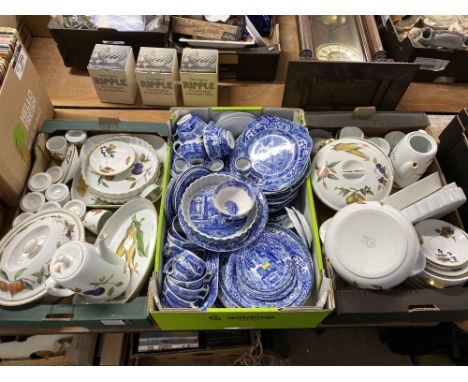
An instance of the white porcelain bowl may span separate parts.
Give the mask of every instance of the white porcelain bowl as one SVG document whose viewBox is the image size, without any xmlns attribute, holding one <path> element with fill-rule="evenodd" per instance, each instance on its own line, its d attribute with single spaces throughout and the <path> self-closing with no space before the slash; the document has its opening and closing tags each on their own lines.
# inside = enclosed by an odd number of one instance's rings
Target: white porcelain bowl
<svg viewBox="0 0 468 382">
<path fill-rule="evenodd" d="M 63 207 L 65 209 L 69 210 L 73 212 L 82 220 L 83 220 L 86 214 L 86 206 L 84 202 L 80 200 L 75 199 L 67 202 Z"/>
<path fill-rule="evenodd" d="M 349 283 L 361 288 L 381 290 L 391 288 L 399 284 L 409 277 L 417 275 L 424 270 L 426 263 L 424 255 L 421 253 L 416 232 L 413 226 L 401 213 L 393 207 L 376 202 L 366 202 L 362 204 L 355 203 L 347 206 L 340 210 L 331 220 L 325 234 L 325 252 L 336 272 Z"/>
<path fill-rule="evenodd" d="M 44 192 L 53 182 L 52 177 L 48 174 L 45 172 L 39 172 L 29 178 L 28 183 L 28 187 L 30 191 L 35 192 Z"/>
<path fill-rule="evenodd" d="M 61 183 L 56 183 L 58 184 L 53 184 L 46 190 L 45 195 L 48 201 L 53 201 L 58 202 L 62 207 L 69 199 L 70 201 L 70 193 L 68 188 L 65 184 Z"/>
<path fill-rule="evenodd" d="M 22 211 L 27 212 L 36 212 L 42 207 L 45 202 L 45 198 L 43 193 L 37 192 L 32 192 L 23 196 L 20 201 L 20 207 Z"/>
<path fill-rule="evenodd" d="M 81 145 L 85 142 L 87 138 L 87 134 L 86 131 L 82 130 L 70 130 L 66 132 L 65 137 L 66 139 L 70 144 Z"/>
<path fill-rule="evenodd" d="M 46 173 L 50 175 L 52 179 L 52 183 L 56 183 L 60 181 L 63 177 L 63 171 L 61 167 L 62 166 L 52 166 L 46 170 Z"/>
<path fill-rule="evenodd" d="M 63 207 L 57 202 L 49 201 L 46 201 L 42 207 L 41 207 L 40 211 L 42 211 L 50 209 L 59 209 Z"/>
</svg>

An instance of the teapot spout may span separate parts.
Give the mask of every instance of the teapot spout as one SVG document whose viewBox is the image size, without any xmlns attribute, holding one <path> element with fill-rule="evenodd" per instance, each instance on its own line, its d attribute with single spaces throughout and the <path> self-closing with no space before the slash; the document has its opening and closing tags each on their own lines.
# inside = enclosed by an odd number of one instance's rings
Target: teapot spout
<svg viewBox="0 0 468 382">
<path fill-rule="evenodd" d="M 406 162 L 398 168 L 396 170 L 397 173 L 400 178 L 404 179 L 410 176 L 419 166 L 420 165 L 416 162 Z"/>
<path fill-rule="evenodd" d="M 119 264 L 119 259 L 115 252 L 112 251 L 109 247 L 106 242 L 107 236 L 107 234 L 101 233 L 98 237 L 98 239 L 96 245 L 103 260 L 111 264 Z"/>
</svg>

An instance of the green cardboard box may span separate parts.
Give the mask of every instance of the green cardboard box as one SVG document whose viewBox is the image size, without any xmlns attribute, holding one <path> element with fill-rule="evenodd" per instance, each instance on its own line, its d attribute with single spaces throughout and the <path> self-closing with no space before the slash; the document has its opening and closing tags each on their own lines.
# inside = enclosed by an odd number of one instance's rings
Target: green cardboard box
<svg viewBox="0 0 468 382">
<path fill-rule="evenodd" d="M 312 228 L 314 239 L 313 254 L 317 284 L 315 289 L 304 306 L 292 308 L 211 308 L 206 311 L 202 311 L 198 309 L 175 309 L 162 307 L 159 297 L 162 278 L 162 265 L 163 247 L 165 242 L 164 199 L 169 179 L 169 172 L 166 168 L 160 215 L 160 222 L 158 230 L 158 241 L 159 245 L 156 252 L 155 271 L 150 283 L 149 298 L 150 316 L 162 330 L 192 330 L 249 329 L 311 328 L 315 327 L 332 312 L 335 306 L 331 279 L 322 259 L 322 255 L 320 247 L 317 222 L 310 178 L 307 179 L 299 194 L 296 203 L 296 207 L 303 212 Z M 225 111 L 247 111 L 259 116 L 263 114 L 271 114 L 303 124 L 304 120 L 303 110 L 297 109 L 271 108 L 227 108 L 218 107 L 214 108 L 171 108 L 169 124 L 171 131 L 175 132 L 175 122 L 182 116 L 190 112 L 197 115 L 206 121 L 212 119 L 218 114 Z"/>
<path fill-rule="evenodd" d="M 111 328 L 116 331 L 121 331 L 151 328 L 153 326 L 148 314 L 148 296 L 140 296 L 127 303 L 92 304 L 76 305 L 69 303 L 52 303 L 46 298 L 36 303 L 15 307 L 0 307 L 0 333 L 2 328 L 24 328 L 28 330 L 63 327 L 70 327 L 70 331 L 80 330 L 84 328 L 90 329 Z M 31 173 L 42 171 L 46 168 L 50 159 L 45 149 L 45 142 L 50 134 L 62 134 L 66 131 L 76 129 L 86 130 L 89 135 L 112 133 L 156 134 L 166 139 L 170 135 L 166 124 L 142 122 L 129 122 L 111 118 L 103 118 L 96 121 L 88 120 L 49 120 L 45 121 L 35 143 L 35 159 Z M 146 292 L 145 287 L 142 293 Z"/>
</svg>

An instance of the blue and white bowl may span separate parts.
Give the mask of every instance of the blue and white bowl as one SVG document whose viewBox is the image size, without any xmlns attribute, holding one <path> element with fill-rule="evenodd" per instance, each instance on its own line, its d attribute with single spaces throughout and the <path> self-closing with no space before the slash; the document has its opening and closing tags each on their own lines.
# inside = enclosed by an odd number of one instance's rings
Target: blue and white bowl
<svg viewBox="0 0 468 382">
<path fill-rule="evenodd" d="M 170 275 L 174 278 L 181 281 L 192 281 L 198 279 L 206 273 L 206 265 L 203 259 L 202 259 L 192 252 L 186 250 L 181 253 L 173 257 L 172 262 L 166 263 L 167 267 L 163 268 L 163 273 Z"/>
<path fill-rule="evenodd" d="M 174 283 L 170 277 L 166 277 L 164 280 L 168 290 L 169 288 L 172 292 L 172 293 L 184 300 L 194 302 L 199 299 L 203 300 L 209 292 L 209 287 L 203 285 L 199 288 L 186 288 Z"/>
<path fill-rule="evenodd" d="M 238 180 L 231 180 L 220 184 L 214 189 L 213 200 L 215 208 L 223 215 L 232 219 L 239 219 L 248 215 L 255 206 L 256 196 L 251 187 L 245 182 Z"/>
</svg>

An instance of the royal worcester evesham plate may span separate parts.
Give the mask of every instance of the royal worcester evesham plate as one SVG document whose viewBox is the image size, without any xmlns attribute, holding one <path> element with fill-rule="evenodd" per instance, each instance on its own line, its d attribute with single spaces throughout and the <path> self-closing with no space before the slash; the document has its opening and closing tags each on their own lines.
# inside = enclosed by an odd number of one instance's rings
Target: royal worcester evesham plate
<svg viewBox="0 0 468 382">
<path fill-rule="evenodd" d="M 111 250 L 115 252 L 117 256 L 124 258 L 128 265 L 131 275 L 129 284 L 124 294 L 108 302 L 112 303 L 121 302 L 126 302 L 134 298 L 145 284 L 152 268 L 154 254 L 156 243 L 158 220 L 158 215 L 153 203 L 146 199 L 139 198 L 131 201 L 125 204 L 112 215 L 102 228 L 101 232 L 107 235 L 106 242 Z"/>
</svg>

